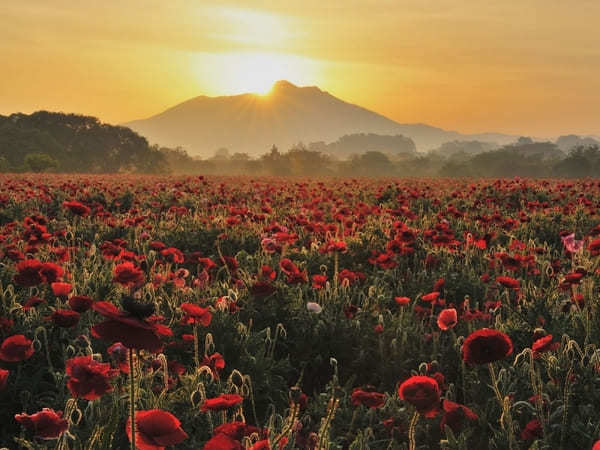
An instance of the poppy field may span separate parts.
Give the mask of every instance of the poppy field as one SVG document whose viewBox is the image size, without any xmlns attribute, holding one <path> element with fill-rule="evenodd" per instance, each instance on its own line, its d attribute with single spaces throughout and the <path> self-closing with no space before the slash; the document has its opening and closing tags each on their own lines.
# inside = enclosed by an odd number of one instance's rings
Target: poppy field
<svg viewBox="0 0 600 450">
<path fill-rule="evenodd" d="M 600 182 L 591 180 L 474 179 L 313 179 L 26 174 L 0 176 L 0 448 L 15 449 L 321 449 L 600 449 Z"/>
</svg>

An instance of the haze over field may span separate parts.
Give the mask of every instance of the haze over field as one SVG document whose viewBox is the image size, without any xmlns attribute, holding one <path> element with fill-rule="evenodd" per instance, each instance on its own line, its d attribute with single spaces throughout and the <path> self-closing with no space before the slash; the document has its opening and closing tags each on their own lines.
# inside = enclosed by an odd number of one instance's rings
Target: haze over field
<svg viewBox="0 0 600 450">
<path fill-rule="evenodd" d="M 448 0 L 359 1 L 327 2 L 311 0 L 299 2 L 222 1 L 209 5 L 180 0 L 167 3 L 154 0 L 100 3 L 32 0 L 14 3 L 5 2 L 0 9 L 0 53 L 3 69 L 0 91 L 0 114 L 27 113 L 42 109 L 93 115 L 108 123 L 122 123 L 151 116 L 200 95 L 214 97 L 267 91 L 276 80 L 285 79 L 299 86 L 316 86 L 336 97 L 378 113 L 398 123 L 421 123 L 466 134 L 492 132 L 548 138 L 567 134 L 600 135 L 600 101 L 600 27 L 596 26 L 600 11 L 598 1 L 563 2 L 543 0 L 483 2 Z"/>
</svg>

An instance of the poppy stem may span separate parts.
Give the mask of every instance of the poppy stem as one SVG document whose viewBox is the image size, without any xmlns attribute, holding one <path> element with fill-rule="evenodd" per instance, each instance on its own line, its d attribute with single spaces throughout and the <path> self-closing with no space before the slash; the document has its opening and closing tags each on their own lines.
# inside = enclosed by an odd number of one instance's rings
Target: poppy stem
<svg viewBox="0 0 600 450">
<path fill-rule="evenodd" d="M 198 326 L 195 322 L 194 325 L 193 329 L 194 343 L 194 359 L 196 367 L 196 370 L 198 370 L 200 366 L 199 357 L 199 347 L 198 330 Z"/>
<path fill-rule="evenodd" d="M 135 388 L 134 384 L 135 382 L 133 354 L 133 350 L 129 348 L 129 372 L 130 390 L 129 394 L 130 398 L 130 412 L 131 434 L 131 450 L 136 450 L 136 441 L 135 418 Z"/>
<path fill-rule="evenodd" d="M 515 447 L 513 427 L 510 400 L 509 396 L 503 397 L 499 390 L 497 377 L 494 370 L 493 363 L 489 363 L 488 366 L 492 383 L 492 386 L 502 411 L 500 419 L 500 426 L 508 432 L 509 442 L 509 449 L 511 450 Z"/>
<path fill-rule="evenodd" d="M 418 422 L 419 418 L 419 414 L 416 410 L 411 419 L 408 432 L 409 444 L 409 450 L 416 450 L 416 426 Z"/>
</svg>

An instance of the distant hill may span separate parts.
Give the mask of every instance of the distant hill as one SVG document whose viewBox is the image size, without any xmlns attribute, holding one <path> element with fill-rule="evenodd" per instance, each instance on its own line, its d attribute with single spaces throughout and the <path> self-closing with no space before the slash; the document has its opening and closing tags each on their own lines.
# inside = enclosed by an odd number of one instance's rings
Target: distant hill
<svg viewBox="0 0 600 450">
<path fill-rule="evenodd" d="M 591 146 L 600 146 L 600 139 L 594 137 L 586 136 L 584 137 L 576 135 L 567 135 L 565 136 L 561 136 L 556 140 L 556 144 L 562 151 L 567 152 L 572 149 L 576 147 L 582 146 L 586 147 Z"/>
<path fill-rule="evenodd" d="M 148 138 L 150 142 L 169 147 L 185 147 L 191 154 L 207 156 L 214 153 L 216 149 L 224 147 L 234 152 L 246 152 L 253 155 L 264 153 L 274 144 L 284 151 L 301 141 L 307 143 L 322 141 L 330 144 L 345 135 L 364 133 L 383 135 L 402 135 L 413 140 L 418 151 L 423 151 L 435 148 L 448 141 L 477 140 L 503 145 L 516 140 L 516 136 L 490 133 L 466 135 L 423 124 L 401 124 L 374 112 L 339 99 L 315 87 L 298 87 L 287 81 L 277 81 L 268 96 L 252 94 L 215 97 L 200 96 L 189 100 L 147 119 L 134 121 L 124 124 Z"/>
<path fill-rule="evenodd" d="M 124 172 L 156 172 L 162 170 L 164 163 L 164 157 L 157 149 L 150 147 L 146 139 L 128 128 L 101 123 L 96 117 L 43 111 L 39 111 L 29 115 L 20 113 L 7 116 L 0 115 L 0 167 L 2 171 L 33 171 L 54 170 L 64 172 L 107 173 Z"/>
<path fill-rule="evenodd" d="M 415 155 L 416 151 L 416 146 L 412 139 L 406 137 L 401 135 L 381 135 L 370 133 L 358 133 L 360 134 L 344 135 L 334 142 L 328 144 L 322 141 L 318 142 L 313 142 L 308 145 L 308 150 L 317 151 L 327 154 L 343 157 L 364 153 L 370 151 L 376 151 L 391 154 Z"/>
</svg>

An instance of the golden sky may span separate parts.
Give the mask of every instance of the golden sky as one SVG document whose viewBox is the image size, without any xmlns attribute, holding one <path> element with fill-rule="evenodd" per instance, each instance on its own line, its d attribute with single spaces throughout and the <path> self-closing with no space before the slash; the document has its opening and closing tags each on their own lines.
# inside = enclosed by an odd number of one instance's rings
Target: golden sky
<svg viewBox="0 0 600 450">
<path fill-rule="evenodd" d="M 265 92 L 274 80 L 284 78 L 301 85 L 316 85 L 338 97 L 373 110 L 402 123 L 420 122 L 464 132 L 495 131 L 544 137 L 569 133 L 600 134 L 600 0 L 394 0 L 212 1 L 152 0 L 116 1 L 28 0 L 17 2 L 1 2 L 0 17 L 0 114 L 41 109 L 89 114 L 113 123 L 148 117 L 196 95 L 225 95 L 249 91 Z"/>
</svg>

